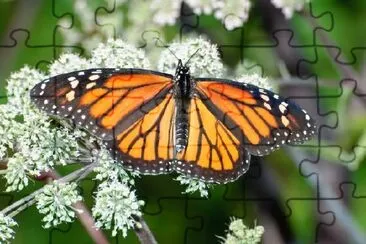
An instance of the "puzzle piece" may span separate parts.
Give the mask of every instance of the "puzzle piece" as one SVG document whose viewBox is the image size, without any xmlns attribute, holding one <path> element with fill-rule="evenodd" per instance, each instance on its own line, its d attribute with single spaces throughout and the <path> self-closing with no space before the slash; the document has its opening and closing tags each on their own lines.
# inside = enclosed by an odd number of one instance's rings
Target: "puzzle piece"
<svg viewBox="0 0 366 244">
<path fill-rule="evenodd" d="M 344 22 L 338 20 L 347 7 L 329 9 L 330 3 L 313 2 L 310 6 L 310 16 L 295 16 L 291 28 L 284 20 L 281 12 L 262 0 L 257 2 L 254 10 L 263 13 L 260 17 L 251 12 L 250 21 L 242 27 L 227 32 L 219 21 L 210 16 L 196 16 L 184 2 L 178 25 L 173 27 L 140 29 L 135 33 L 139 38 L 138 44 L 152 55 L 165 49 L 165 39 L 182 38 L 192 32 L 204 33 L 216 42 L 226 63 L 234 66 L 240 61 L 250 70 L 259 67 L 261 76 L 269 74 L 278 75 L 280 63 L 284 63 L 291 74 L 298 76 L 298 80 L 280 85 L 281 94 L 305 108 L 318 121 L 318 136 L 311 142 L 274 153 L 262 160 L 253 156 L 249 171 L 236 182 L 211 189 L 208 200 L 194 195 L 182 195 L 184 188 L 172 182 L 172 176 L 143 176 L 137 183 L 137 195 L 146 201 L 144 217 L 159 243 L 212 243 L 217 242 L 217 235 L 224 236 L 230 216 L 244 218 L 248 226 L 252 226 L 255 218 L 265 227 L 264 243 L 272 243 L 281 240 L 286 243 L 293 242 L 307 243 L 318 242 L 347 242 L 352 231 L 344 225 L 342 211 L 336 208 L 349 201 L 352 214 L 361 230 L 353 229 L 362 233 L 366 226 L 363 208 L 365 196 L 363 159 L 365 155 L 366 141 L 346 143 L 344 139 L 337 141 L 325 141 L 343 133 L 346 127 L 358 127 L 335 108 L 335 104 L 352 97 L 352 106 L 361 111 L 365 94 L 362 80 L 343 74 L 336 76 L 336 69 L 333 64 L 339 64 L 346 69 L 357 68 L 362 65 L 365 48 L 363 38 L 351 38 L 355 33 L 354 28 L 349 28 L 351 20 Z M 28 63 L 44 69 L 50 61 L 66 49 L 81 53 L 82 49 L 79 44 L 90 50 L 90 45 L 106 37 L 122 34 L 121 22 L 115 22 L 121 9 L 117 1 L 93 1 L 94 6 L 84 5 L 89 17 L 87 28 L 100 34 L 88 33 L 78 37 L 80 24 L 72 1 L 60 4 L 57 0 L 46 4 L 49 8 L 45 11 L 54 21 L 45 28 L 50 34 L 39 43 L 35 43 L 37 32 L 25 28 L 9 33 L 0 47 L 0 51 L 17 49 L 30 57 Z M 84 231 L 79 222 L 48 230 L 41 229 L 41 217 L 33 212 L 25 212 L 18 215 L 20 226 L 16 243 L 37 233 L 37 241 L 53 243 L 72 239 L 81 242 L 93 241 L 86 235 L 80 235 Z M 324 33 L 336 36 L 349 35 L 353 42 L 328 45 L 321 42 Z M 335 154 L 337 161 L 360 169 L 352 173 L 348 173 L 340 167 L 326 162 L 328 154 Z M 94 182 L 82 183 L 87 204 L 91 206 Z M 126 240 L 119 236 L 112 240 L 117 243 L 138 243 L 135 236 L 131 230 Z M 324 87 L 324 77 L 332 79 L 332 88 Z M 70 45 L 63 45 L 62 35 L 76 37 L 68 40 Z M 255 60 L 255 64 L 246 66 L 243 58 Z M 203 126 L 191 123 L 193 128 L 200 131 Z M 10 199 L 11 195 L 0 195 L 1 200 Z M 326 53 L 329 48 L 334 55 L 329 59 Z M 145 113 L 150 110 L 143 106 L 140 111 Z M 309 26 L 308 20 L 320 23 Z M 348 174 L 352 174 L 350 183 L 347 179 Z M 291 153 L 297 157 L 287 158 Z M 190 115 L 198 111 L 192 110 Z"/>
<path fill-rule="evenodd" d="M 336 218 L 333 212 L 329 211 L 323 211 L 319 206 L 319 199 L 315 198 L 302 198 L 304 197 L 296 199 L 290 199 L 286 202 L 287 210 L 288 210 L 287 217 L 290 223 L 299 221 L 299 218 L 304 225 L 313 226 L 315 227 L 312 230 L 307 232 L 307 235 L 299 234 L 305 236 L 298 236 L 302 239 L 306 239 L 310 244 L 310 242 L 319 243 L 319 233 L 324 232 L 322 228 L 333 226 Z M 294 230 L 295 233 L 305 233 L 298 229 L 299 227 L 295 227 Z"/>
<path fill-rule="evenodd" d="M 56 1 L 54 3 L 54 12 L 56 17 L 60 19 L 58 21 L 59 23 L 58 28 L 55 29 L 57 37 L 63 39 L 67 46 L 80 45 L 88 52 L 93 48 L 95 48 L 98 43 L 105 41 L 110 38 L 116 38 L 120 33 L 123 18 L 117 2 L 105 1 L 90 2 L 85 0 L 78 0 L 73 2 L 68 2 L 67 4 Z"/>
<path fill-rule="evenodd" d="M 163 243 L 167 243 L 171 242 L 173 236 L 176 241 L 180 243 L 191 243 L 188 233 L 192 231 L 200 231 L 202 228 L 202 217 L 193 217 L 189 214 L 189 210 L 187 206 L 188 202 L 188 198 L 184 200 L 178 198 L 174 199 L 175 198 L 166 199 L 162 198 L 159 203 L 163 210 L 158 216 L 159 217 L 153 215 L 151 220 L 149 214 L 145 215 L 152 231 L 156 230 L 154 234 L 159 242 Z M 163 219 L 163 223 L 170 223 L 173 219 L 173 223 L 165 228 L 161 228 L 162 221 Z M 167 231 L 169 231 L 170 235 L 167 235 Z"/>
<path fill-rule="evenodd" d="M 357 202 L 357 205 L 365 203 L 366 196 L 363 191 L 362 194 L 354 182 L 344 182 L 339 185 L 337 192 L 339 196 L 333 198 L 323 199 L 320 203 L 319 207 L 322 208 L 332 209 L 333 214 L 335 218 L 332 225 L 323 226 L 324 229 L 322 235 L 319 235 L 317 239 L 321 241 L 322 238 L 329 239 L 329 233 L 327 237 L 328 232 L 337 233 L 337 230 L 342 229 L 347 229 L 349 234 L 348 235 L 344 235 L 340 233 L 332 236 L 334 241 L 347 242 L 361 243 L 365 238 L 364 234 L 359 228 L 355 222 L 352 222 L 352 218 L 357 219 L 358 217 L 352 213 L 352 206 L 350 212 L 346 206 L 348 200 L 353 203 Z"/>
</svg>

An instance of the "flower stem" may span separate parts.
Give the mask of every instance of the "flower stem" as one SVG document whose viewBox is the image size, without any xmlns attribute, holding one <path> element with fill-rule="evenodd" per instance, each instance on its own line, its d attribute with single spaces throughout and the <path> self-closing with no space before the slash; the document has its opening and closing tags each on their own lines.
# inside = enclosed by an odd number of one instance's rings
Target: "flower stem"
<svg viewBox="0 0 366 244">
<path fill-rule="evenodd" d="M 140 243 L 147 244 L 157 244 L 157 242 L 155 239 L 155 238 L 150 229 L 142 217 L 137 217 L 138 221 L 141 225 L 140 228 L 135 228 L 135 232 L 140 242 Z"/>
</svg>

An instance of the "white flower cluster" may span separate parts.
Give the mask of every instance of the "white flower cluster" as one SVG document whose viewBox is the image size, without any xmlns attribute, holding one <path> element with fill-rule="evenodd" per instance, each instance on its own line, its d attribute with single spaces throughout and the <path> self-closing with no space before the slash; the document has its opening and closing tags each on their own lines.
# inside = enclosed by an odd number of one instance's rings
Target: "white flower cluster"
<svg viewBox="0 0 366 244">
<path fill-rule="evenodd" d="M 134 183 L 133 177 L 138 176 L 138 173 L 132 172 L 128 172 L 128 173 L 123 169 L 122 165 L 114 160 L 110 154 L 106 149 L 103 148 L 96 152 L 95 151 L 92 161 L 98 163 L 98 166 L 94 168 L 94 172 L 98 173 L 95 177 L 95 178 L 100 181 L 111 181 L 109 182 L 117 181 L 121 182 L 121 183 L 133 185 Z"/>
<path fill-rule="evenodd" d="M 180 13 L 180 9 L 182 1 L 178 0 L 169 1 L 161 0 L 152 0 L 150 4 L 150 7 L 153 13 L 153 15 L 152 19 L 156 24 L 161 25 L 174 25 Z"/>
<path fill-rule="evenodd" d="M 125 42 L 120 39 L 108 39 L 106 43 L 99 43 L 96 48 L 91 50 L 92 55 L 90 59 L 83 58 L 78 55 L 71 53 L 62 54 L 58 59 L 50 65 L 50 75 L 52 76 L 69 72 L 93 68 L 135 68 L 150 69 L 150 64 L 149 60 L 145 57 L 145 53 L 141 50 L 136 48 L 132 45 Z"/>
<path fill-rule="evenodd" d="M 82 214 L 82 210 L 77 209 L 71 206 L 82 199 L 77 190 L 77 183 L 66 183 L 54 181 L 52 184 L 47 185 L 43 187 L 43 191 L 35 198 L 37 202 L 36 205 L 40 213 L 46 216 L 41 220 L 45 223 L 44 227 L 47 228 L 63 223 L 72 222 L 75 217 L 75 211 Z"/>
<path fill-rule="evenodd" d="M 182 60 L 184 65 L 189 59 L 189 66 L 191 74 L 197 77 L 222 77 L 224 71 L 224 67 L 221 61 L 218 50 L 217 46 L 202 37 L 197 38 L 184 40 L 183 42 L 173 42 L 169 47 L 169 49 L 162 50 L 158 64 L 158 70 L 162 72 L 169 73 L 173 75 L 175 74 L 175 70 L 177 66 L 177 57 Z M 175 56 L 171 53 L 173 49 Z"/>
<path fill-rule="evenodd" d="M 143 201 L 139 201 L 136 196 L 135 191 L 130 189 L 128 185 L 124 183 L 116 181 L 105 181 L 99 185 L 95 199 L 95 204 L 92 210 L 92 214 L 96 220 L 96 227 L 99 228 L 112 229 L 112 235 L 115 237 L 120 230 L 123 236 L 127 236 L 127 231 L 132 228 L 138 228 L 140 225 L 137 218 L 143 215 L 141 214 L 140 207 L 145 204 Z"/>
<path fill-rule="evenodd" d="M 140 208 L 145 203 L 138 200 L 134 190 L 131 190 L 131 186 L 133 186 L 134 182 L 133 178 L 129 175 L 136 176 L 138 173 L 128 173 L 122 168 L 121 164 L 114 160 L 106 149 L 102 149 L 95 153 L 93 161 L 98 162 L 98 166 L 94 170 L 97 174 L 96 179 L 103 181 L 98 187 L 95 199 L 95 204 L 92 210 L 93 215 L 96 219 L 96 228 L 114 229 L 112 231 L 113 237 L 120 231 L 122 231 L 123 236 L 126 236 L 128 230 L 139 226 L 139 222 L 136 218 L 142 215 Z"/>
<path fill-rule="evenodd" d="M 209 193 L 207 189 L 211 186 L 210 185 L 206 183 L 199 180 L 193 179 L 183 175 L 179 175 L 175 180 L 180 182 L 181 185 L 187 185 L 185 190 L 183 193 L 189 194 L 190 193 L 199 192 L 201 197 L 207 198 Z"/>
<path fill-rule="evenodd" d="M 76 54 L 70 53 L 65 53 L 61 55 L 60 56 L 60 57 L 51 64 L 49 68 L 49 75 L 52 76 L 60 75 L 60 74 L 81 70 L 92 68 L 92 66 L 88 59 L 83 58 Z"/>
<path fill-rule="evenodd" d="M 0 160 L 4 159 L 7 155 L 7 149 L 9 148 L 13 148 L 14 144 L 14 137 L 19 131 L 17 130 L 18 126 L 19 123 L 14 120 L 14 119 L 16 115 L 10 107 L 5 105 L 0 105 L 0 119 L 1 117 L 0 124 Z"/>
<path fill-rule="evenodd" d="M 14 238 L 14 234 L 15 234 L 14 230 L 12 228 L 18 224 L 11 218 L 12 217 L 6 216 L 0 212 L 0 243 L 10 243 L 10 240 Z"/>
<path fill-rule="evenodd" d="M 264 232 L 264 230 L 263 226 L 256 226 L 252 229 L 251 229 L 244 225 L 243 221 L 241 219 L 237 219 L 233 218 L 230 223 L 228 232 L 225 238 L 221 237 L 220 238 L 224 244 L 256 244 L 261 242 L 261 239 Z"/>
<path fill-rule="evenodd" d="M 256 73 L 252 73 L 254 74 L 244 74 L 238 77 L 236 80 L 240 82 L 251 84 L 257 86 L 261 88 L 264 88 L 268 90 L 273 90 L 273 89 L 268 80 L 266 77 L 262 77 L 258 74 Z"/>
<path fill-rule="evenodd" d="M 17 72 L 11 74 L 10 78 L 7 81 L 7 88 L 6 86 L 7 91 L 8 101 L 7 105 L 9 105 L 13 113 L 17 114 L 28 115 L 28 112 L 33 112 L 30 107 L 31 107 L 31 103 L 29 93 L 30 89 L 36 84 L 47 77 L 45 74 L 38 71 L 27 66 L 25 66 Z"/>
<path fill-rule="evenodd" d="M 21 190 L 28 185 L 28 176 L 39 176 L 42 171 L 48 171 L 56 165 L 64 165 L 70 160 L 79 155 L 77 142 L 78 136 L 77 131 L 74 132 L 66 129 L 52 128 L 49 119 L 45 116 L 33 109 L 34 113 L 28 112 L 27 116 L 24 115 L 24 119 L 23 123 L 18 122 L 14 119 L 10 125 L 12 127 L 0 127 L 0 131 L 6 129 L 8 137 L 12 137 L 12 144 L 8 145 L 7 149 L 10 148 L 13 154 L 9 157 L 5 177 L 8 185 L 6 190 L 9 191 Z"/>
<path fill-rule="evenodd" d="M 222 20 L 222 21 L 225 26 L 227 30 L 232 30 L 241 26 L 248 20 L 250 7 L 251 7 L 251 1 L 247 0 L 227 1 L 221 0 L 217 0 L 219 1 L 215 1 L 214 6 L 217 9 L 215 13 L 215 17 L 218 19 Z"/>
<path fill-rule="evenodd" d="M 73 157 L 78 155 L 78 146 L 76 141 L 77 135 L 73 132 L 66 130 L 60 130 L 55 128 L 51 128 L 51 124 L 48 118 L 31 104 L 29 93 L 30 89 L 37 83 L 44 79 L 46 75 L 26 66 L 19 71 L 12 74 L 8 80 L 7 90 L 9 95 L 8 103 L 4 105 L 0 105 L 0 114 L 2 119 L 0 123 L 0 159 L 8 160 L 5 178 L 7 181 L 7 191 L 22 190 L 28 183 L 28 175 L 38 176 L 41 171 L 46 171 L 55 165 L 64 164 Z"/>
<path fill-rule="evenodd" d="M 119 39 L 115 40 L 109 39 L 106 44 L 100 43 L 97 48 L 92 51 L 92 56 L 90 60 L 91 66 L 96 67 L 103 68 L 101 67 L 110 68 L 137 68 L 146 69 L 150 68 L 150 63 L 148 59 L 146 59 L 145 54 L 143 50 L 137 49 L 133 46 Z"/>
<path fill-rule="evenodd" d="M 283 9 L 282 10 L 282 12 L 285 16 L 288 19 L 292 18 L 293 15 L 295 11 L 300 11 L 305 7 L 303 6 L 311 1 L 309 0 L 271 0 L 272 3 L 275 7 Z"/>
</svg>

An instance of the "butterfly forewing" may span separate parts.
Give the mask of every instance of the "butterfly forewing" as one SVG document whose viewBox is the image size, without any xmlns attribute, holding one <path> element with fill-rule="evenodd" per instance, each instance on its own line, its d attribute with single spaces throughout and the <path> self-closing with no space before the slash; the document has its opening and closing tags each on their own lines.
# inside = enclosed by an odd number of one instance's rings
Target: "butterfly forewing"
<svg viewBox="0 0 366 244">
<path fill-rule="evenodd" d="M 33 100 L 38 107 L 50 114 L 71 119 L 76 125 L 81 126 L 101 138 L 108 140 L 113 140 L 115 134 L 125 129 L 132 123 L 145 114 L 143 108 L 148 110 L 155 106 L 157 101 L 166 95 L 172 87 L 172 77 L 166 74 L 146 70 L 126 69 L 92 69 L 88 70 L 80 71 L 60 75 L 53 77 L 38 84 L 32 89 L 31 94 Z"/>
</svg>

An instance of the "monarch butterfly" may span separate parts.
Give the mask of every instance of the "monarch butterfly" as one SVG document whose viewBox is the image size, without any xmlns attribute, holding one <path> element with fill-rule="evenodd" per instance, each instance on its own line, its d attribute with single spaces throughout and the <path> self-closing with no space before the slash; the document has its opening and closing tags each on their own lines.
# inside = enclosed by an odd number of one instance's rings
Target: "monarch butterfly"
<svg viewBox="0 0 366 244">
<path fill-rule="evenodd" d="M 128 169 L 137 171 L 143 174 L 160 174 L 175 171 L 206 182 L 225 183 L 236 179 L 248 170 L 251 155 L 266 155 L 286 143 L 300 143 L 310 138 L 315 132 L 314 122 L 307 113 L 293 102 L 287 101 L 271 91 L 248 84 L 225 79 L 209 78 L 192 78 L 188 65 L 179 60 L 175 75 L 140 69 L 114 69 L 108 68 L 83 70 L 54 76 L 37 84 L 31 91 L 31 97 L 36 106 L 50 114 L 70 119 L 77 125 L 104 140 L 112 154 Z"/>
</svg>

